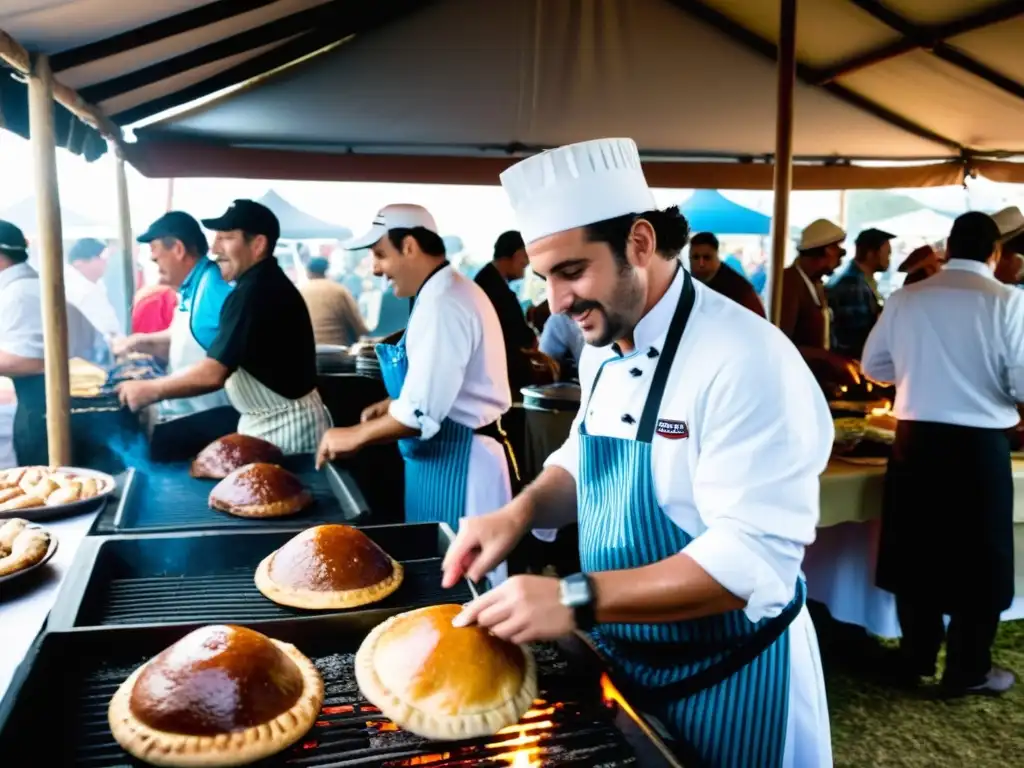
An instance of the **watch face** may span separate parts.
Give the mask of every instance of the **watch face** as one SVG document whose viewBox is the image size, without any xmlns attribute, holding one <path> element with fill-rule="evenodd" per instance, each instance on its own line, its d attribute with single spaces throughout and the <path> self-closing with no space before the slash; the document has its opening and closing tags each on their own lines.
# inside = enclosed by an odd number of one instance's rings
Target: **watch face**
<svg viewBox="0 0 1024 768">
<path fill-rule="evenodd" d="M 571 607 L 585 605 L 590 602 L 590 593 L 589 586 L 585 579 L 579 579 L 567 578 L 561 582 L 561 598 L 564 605 Z"/>
</svg>

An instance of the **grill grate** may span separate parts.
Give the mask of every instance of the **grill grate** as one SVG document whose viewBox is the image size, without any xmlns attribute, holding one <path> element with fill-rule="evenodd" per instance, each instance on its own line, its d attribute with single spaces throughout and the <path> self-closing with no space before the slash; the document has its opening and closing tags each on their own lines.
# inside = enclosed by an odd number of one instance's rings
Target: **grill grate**
<svg viewBox="0 0 1024 768">
<path fill-rule="evenodd" d="M 399 730 L 360 697 L 352 669 L 353 654 L 336 654 L 314 660 L 325 682 L 325 704 L 316 725 L 297 745 L 258 765 L 348 768 L 396 768 L 407 766 L 426 766 L 430 768 L 498 768 L 622 768 L 640 765 L 631 747 L 614 724 L 612 713 L 598 700 L 580 701 L 581 685 L 556 645 L 536 645 L 541 697 L 520 723 L 492 737 L 449 743 L 432 743 Z M 110 667 L 89 673 L 77 682 L 70 680 L 61 699 L 67 709 L 59 722 L 74 723 L 52 746 L 63 743 L 63 766 L 79 768 L 128 768 L 136 765 L 113 740 L 107 724 L 107 705 L 118 686 L 138 665 Z M 39 753 L 41 762 L 48 757 Z"/>
<path fill-rule="evenodd" d="M 295 475 L 314 498 L 314 503 L 296 515 L 265 520 L 241 518 L 211 509 L 208 503 L 209 494 L 218 481 L 193 478 L 189 472 L 190 463 L 160 464 L 152 463 L 143 467 L 137 467 L 119 515 L 114 522 L 114 530 L 129 532 L 161 532 L 181 530 L 238 529 L 258 527 L 289 527 L 327 522 L 343 522 L 362 511 L 357 509 L 345 509 L 332 488 L 326 471 L 319 472 L 314 469 L 312 456 L 287 456 L 281 465 Z"/>
<path fill-rule="evenodd" d="M 104 584 L 101 591 L 83 609 L 77 625 L 124 625 L 167 622 L 183 623 L 218 622 L 242 622 L 294 618 L 299 616 L 325 613 L 298 610 L 274 604 L 255 588 L 253 567 L 236 567 L 222 573 L 193 576 L 164 576 L 116 578 Z M 441 558 L 404 562 L 405 574 L 401 587 L 384 600 L 367 607 L 375 609 L 398 608 L 408 609 L 448 602 L 467 602 L 473 598 L 464 581 L 452 589 L 441 589 Z"/>
</svg>

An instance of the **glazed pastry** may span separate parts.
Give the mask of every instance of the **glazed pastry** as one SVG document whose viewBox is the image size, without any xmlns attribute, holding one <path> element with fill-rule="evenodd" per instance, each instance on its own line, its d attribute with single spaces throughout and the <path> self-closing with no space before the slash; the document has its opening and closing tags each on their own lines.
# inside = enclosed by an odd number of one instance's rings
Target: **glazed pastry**
<svg viewBox="0 0 1024 768">
<path fill-rule="evenodd" d="M 363 642 L 356 655 L 355 668 L 357 681 L 364 696 L 400 728 L 432 740 L 454 740 L 492 735 L 519 720 L 537 696 L 536 666 L 530 650 L 494 637 L 486 630 L 476 626 L 456 628 L 451 623 L 461 610 L 459 605 L 439 605 L 416 610 L 394 616 L 376 627 Z"/>
<path fill-rule="evenodd" d="M 103 480 L 90 476 L 77 474 L 71 471 L 48 467 L 24 467 L 0 472 L 0 512 L 49 506 L 58 506 L 96 497 L 108 490 Z"/>
<path fill-rule="evenodd" d="M 398 589 L 403 579 L 403 567 L 363 533 L 351 526 L 332 524 L 310 528 L 297 535 L 263 560 L 256 571 L 255 582 L 261 593 L 276 603 L 299 608 L 317 610 L 350 608 L 370 604 L 383 599 Z"/>
<path fill-rule="evenodd" d="M 117 690 L 108 707 L 108 721 L 114 738 L 130 755 L 157 766 L 240 766 L 276 754 L 300 739 L 314 724 L 323 701 L 324 685 L 315 665 L 294 647 L 243 627 L 216 625 L 195 630 L 137 669 Z"/>
<path fill-rule="evenodd" d="M 63 485 L 48 496 L 45 503 L 49 506 L 59 506 L 57 505 L 72 503 L 81 499 L 82 487 L 82 483 L 76 480 L 73 480 Z"/>
<path fill-rule="evenodd" d="M 294 475 L 279 466 L 266 463 L 247 464 L 232 472 L 213 488 L 209 497 L 209 504 L 211 508 L 241 517 L 261 518 L 280 517 L 295 514 L 311 504 L 313 499 Z"/>
<path fill-rule="evenodd" d="M 26 520 L 14 519 L 6 522 L 0 529 L 0 578 L 28 568 L 40 562 L 46 555 L 50 545 L 50 535 L 38 527 L 29 527 Z"/>
<path fill-rule="evenodd" d="M 22 494 L 0 504 L 0 512 L 12 511 L 40 507 L 45 505 L 45 499 L 39 497 L 31 494 Z"/>
<path fill-rule="evenodd" d="M 222 437 L 205 447 L 191 464 L 191 476 L 198 478 L 223 479 L 236 469 L 251 463 L 264 463 L 277 464 L 283 460 L 283 452 L 276 446 L 261 439 L 236 433 Z"/>
</svg>

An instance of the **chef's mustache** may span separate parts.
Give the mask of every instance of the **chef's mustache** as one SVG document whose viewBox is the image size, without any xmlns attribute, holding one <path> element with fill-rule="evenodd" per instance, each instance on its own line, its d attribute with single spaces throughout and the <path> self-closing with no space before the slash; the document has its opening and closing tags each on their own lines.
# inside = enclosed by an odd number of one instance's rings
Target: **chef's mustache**
<svg viewBox="0 0 1024 768">
<path fill-rule="evenodd" d="M 570 316 L 577 316 L 581 315 L 587 311 L 593 309 L 604 313 L 604 307 L 600 302 L 589 300 L 584 300 L 580 299 L 572 304 L 565 313 Z"/>
</svg>

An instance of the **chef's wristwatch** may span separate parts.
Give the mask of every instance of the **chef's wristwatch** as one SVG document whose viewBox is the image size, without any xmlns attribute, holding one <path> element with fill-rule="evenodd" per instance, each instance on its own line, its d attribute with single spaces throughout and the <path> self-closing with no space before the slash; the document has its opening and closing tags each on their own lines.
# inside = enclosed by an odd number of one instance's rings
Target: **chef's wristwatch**
<svg viewBox="0 0 1024 768">
<path fill-rule="evenodd" d="M 572 609 L 574 613 L 577 628 L 581 630 L 589 630 L 595 624 L 594 591 L 592 581 L 588 575 L 583 573 L 575 573 L 560 580 L 560 600 L 561 604 Z"/>
</svg>

